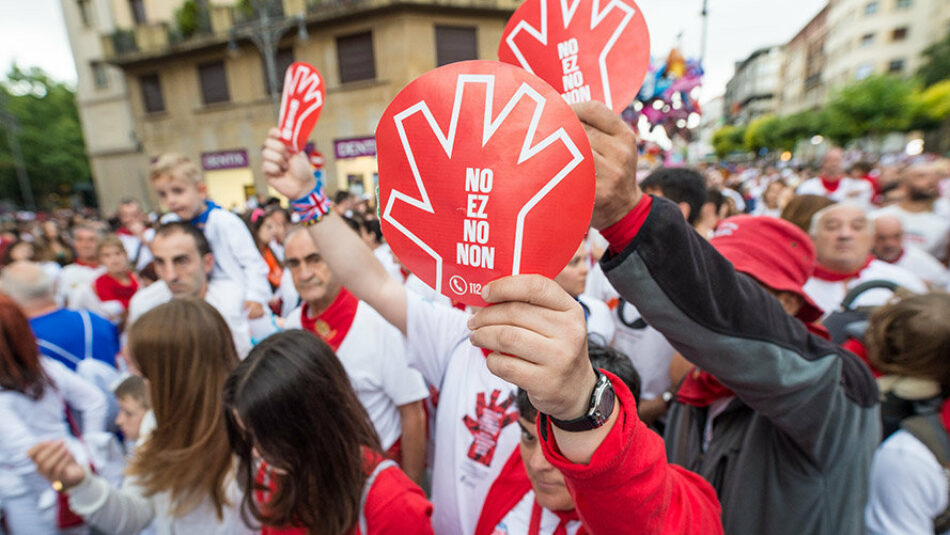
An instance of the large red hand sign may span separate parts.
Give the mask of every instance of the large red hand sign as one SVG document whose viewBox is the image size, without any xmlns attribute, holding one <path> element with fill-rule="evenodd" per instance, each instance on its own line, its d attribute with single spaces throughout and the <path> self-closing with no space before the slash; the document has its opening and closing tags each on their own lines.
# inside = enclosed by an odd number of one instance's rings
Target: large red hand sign
<svg viewBox="0 0 950 535">
<path fill-rule="evenodd" d="M 325 99 L 325 87 L 320 73 L 311 65 L 301 62 L 295 62 L 286 70 L 279 119 L 280 139 L 289 146 L 295 148 L 298 152 L 304 150 L 307 140 L 317 121 Z"/>
<path fill-rule="evenodd" d="M 639 91 L 649 67 L 650 50 L 648 29 L 642 13 L 634 0 L 525 0 L 506 25 L 498 52 L 500 61 L 518 65 L 548 82 L 570 103 L 597 100 L 619 113 L 631 103 Z"/>
<path fill-rule="evenodd" d="M 480 306 L 485 304 L 479 295 L 483 284 L 510 274 L 537 273 L 554 278 L 572 257 L 587 230 L 593 206 L 595 180 L 592 154 L 584 129 L 568 105 L 548 84 L 520 68 L 492 61 L 471 61 L 451 64 L 425 74 L 406 86 L 385 111 L 376 132 L 379 172 L 379 201 L 382 229 L 394 253 L 406 267 L 434 289 L 462 303 Z"/>
</svg>

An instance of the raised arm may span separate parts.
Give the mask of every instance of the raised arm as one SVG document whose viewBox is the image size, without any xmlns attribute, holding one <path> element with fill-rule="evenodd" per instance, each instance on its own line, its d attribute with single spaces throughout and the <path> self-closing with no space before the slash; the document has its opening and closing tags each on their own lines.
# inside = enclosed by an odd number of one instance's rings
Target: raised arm
<svg viewBox="0 0 950 535">
<path fill-rule="evenodd" d="M 406 334 L 407 330 L 407 296 L 405 287 L 390 276 L 372 252 L 359 237 L 340 217 L 331 210 L 317 223 L 309 226 L 308 231 L 324 260 L 346 288 L 357 298 L 366 302 L 375 309 L 388 321 Z M 311 194 L 318 185 L 304 153 L 293 153 L 279 138 L 279 130 L 272 128 L 262 150 L 263 162 L 262 169 L 270 185 L 289 199 L 300 199 Z M 318 196 L 323 195 L 322 185 L 319 186 Z"/>
</svg>

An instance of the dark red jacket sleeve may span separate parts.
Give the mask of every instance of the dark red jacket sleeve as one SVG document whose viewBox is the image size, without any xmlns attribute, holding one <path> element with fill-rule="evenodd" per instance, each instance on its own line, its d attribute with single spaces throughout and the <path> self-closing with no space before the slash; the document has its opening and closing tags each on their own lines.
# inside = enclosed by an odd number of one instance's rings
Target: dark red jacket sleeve
<svg viewBox="0 0 950 535">
<path fill-rule="evenodd" d="M 539 435 L 546 458 L 563 473 L 581 519 L 591 534 L 637 533 L 642 534 L 684 534 L 713 535 L 722 533 L 720 504 L 711 485 L 698 475 L 667 462 L 662 439 L 637 418 L 635 401 L 629 390 L 617 377 L 605 372 L 611 380 L 617 395 L 618 415 L 613 427 L 587 465 L 575 464 L 560 454 L 548 418 L 539 418 Z"/>
<path fill-rule="evenodd" d="M 421 489 L 400 470 L 394 467 L 380 472 L 369 493 L 364 511 L 366 518 L 368 532 L 373 535 L 419 534 L 425 535 L 434 533 L 431 524 L 432 506 Z"/>
</svg>

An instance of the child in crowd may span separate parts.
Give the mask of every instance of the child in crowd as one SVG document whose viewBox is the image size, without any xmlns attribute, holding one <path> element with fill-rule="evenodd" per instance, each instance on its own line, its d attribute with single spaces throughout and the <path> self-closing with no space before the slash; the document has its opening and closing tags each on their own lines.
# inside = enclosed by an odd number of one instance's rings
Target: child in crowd
<svg viewBox="0 0 950 535">
<path fill-rule="evenodd" d="M 159 156 L 150 168 L 150 179 L 165 209 L 170 213 L 163 217 L 162 223 L 177 220 L 189 222 L 202 230 L 210 244 L 216 262 L 212 276 L 225 276 L 245 288 L 245 304 L 250 320 L 264 316 L 264 308 L 270 299 L 271 291 L 268 281 L 269 268 L 259 253 L 250 232 L 238 216 L 222 208 L 207 198 L 207 189 L 199 168 L 188 158 L 180 154 L 169 153 Z"/>
<path fill-rule="evenodd" d="M 148 397 L 147 387 L 143 378 L 137 375 L 131 375 L 126 378 L 116 387 L 114 392 L 119 406 L 119 412 L 115 421 L 116 425 L 122 432 L 125 438 L 129 454 L 141 437 L 147 433 L 148 429 L 143 434 L 143 427 L 154 427 L 154 423 L 143 425 L 146 415 L 151 409 Z M 154 420 L 154 416 L 149 419 Z"/>
<path fill-rule="evenodd" d="M 110 320 L 120 324 L 128 310 L 130 300 L 140 286 L 137 278 L 133 272 L 125 249 L 119 238 L 115 235 L 107 235 L 99 244 L 97 248 L 97 257 L 100 264 L 107 270 L 92 283 L 94 292 L 102 304 L 98 311 L 104 312 Z"/>
<path fill-rule="evenodd" d="M 254 209 L 247 218 L 247 225 L 252 234 L 257 248 L 268 267 L 269 271 L 267 279 L 273 291 L 280 286 L 282 274 L 283 249 L 282 244 L 288 219 L 284 210 L 279 207 L 269 209 L 259 208 Z"/>
</svg>

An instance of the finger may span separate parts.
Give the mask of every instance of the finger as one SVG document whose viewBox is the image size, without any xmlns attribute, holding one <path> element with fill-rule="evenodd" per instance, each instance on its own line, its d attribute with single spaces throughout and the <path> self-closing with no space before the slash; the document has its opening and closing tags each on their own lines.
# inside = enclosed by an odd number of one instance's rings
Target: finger
<svg viewBox="0 0 950 535">
<path fill-rule="evenodd" d="M 575 302 L 559 285 L 552 280 L 540 275 L 517 275 L 502 278 L 489 283 L 483 288 L 482 297 L 488 303 L 498 303 L 512 301 L 520 301 L 555 310 L 563 311 L 570 310 Z"/>
<path fill-rule="evenodd" d="M 505 354 L 540 365 L 548 360 L 547 356 L 550 352 L 547 348 L 553 341 L 535 332 L 515 326 L 492 325 L 473 330 L 469 338 L 472 344 L 478 347 Z"/>
<path fill-rule="evenodd" d="M 629 130 L 629 126 L 616 114 L 615 114 L 601 102 L 595 101 L 579 102 L 572 105 L 573 110 L 581 121 L 600 130 L 609 135 L 614 135 L 622 133 Z"/>
<path fill-rule="evenodd" d="M 592 150 L 606 156 L 609 155 L 622 155 L 626 149 L 626 145 L 622 138 L 608 134 L 594 127 L 587 125 L 585 128 Z"/>
<path fill-rule="evenodd" d="M 500 378 L 508 382 L 516 385 L 529 392 L 535 389 L 535 383 L 542 374 L 539 366 L 520 358 L 493 352 L 486 359 L 486 364 L 490 372 Z"/>
<path fill-rule="evenodd" d="M 50 470 L 54 480 L 62 481 L 63 480 L 68 479 L 68 471 L 76 462 L 71 453 L 64 446 L 63 450 L 58 453 L 54 464 Z"/>
<path fill-rule="evenodd" d="M 268 161 L 276 163 L 285 166 L 289 160 L 289 156 L 285 152 L 266 146 L 262 150 L 262 158 L 265 162 Z"/>
<path fill-rule="evenodd" d="M 546 308 L 522 302 L 508 302 L 493 305 L 480 310 L 469 319 L 468 326 L 471 330 L 494 325 L 510 325 L 536 332 L 548 338 L 556 335 L 557 316 L 559 312 Z"/>
<path fill-rule="evenodd" d="M 47 465 L 49 457 L 55 454 L 57 447 L 60 442 L 56 441 L 50 441 L 46 442 L 42 442 L 37 444 L 29 450 L 30 456 L 38 467 Z"/>
</svg>

